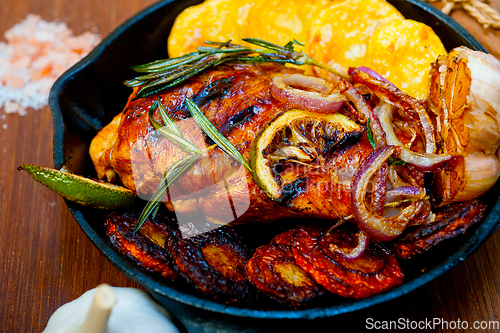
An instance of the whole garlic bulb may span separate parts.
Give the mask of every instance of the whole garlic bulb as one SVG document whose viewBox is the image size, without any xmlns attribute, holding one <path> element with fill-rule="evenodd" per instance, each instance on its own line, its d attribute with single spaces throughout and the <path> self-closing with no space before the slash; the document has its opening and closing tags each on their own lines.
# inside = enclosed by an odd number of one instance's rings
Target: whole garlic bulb
<svg viewBox="0 0 500 333">
<path fill-rule="evenodd" d="M 118 288 L 103 284 L 85 293 L 80 297 L 62 306 L 56 310 L 49 320 L 45 329 L 42 333 L 135 333 L 143 332 L 156 333 L 179 333 L 177 327 L 172 323 L 170 314 L 153 300 L 149 295 L 142 291 L 134 288 Z"/>
<path fill-rule="evenodd" d="M 461 201 L 473 199 L 483 194 L 493 186 L 500 175 L 500 162 L 496 153 L 500 145 L 500 62 L 493 56 L 477 51 L 473 51 L 465 47 L 460 47 L 452 50 L 447 57 L 442 56 L 434 63 L 430 73 L 431 79 L 431 87 L 428 101 L 429 107 L 436 117 L 438 136 L 443 146 L 441 152 L 450 153 L 461 157 L 464 161 L 458 162 L 453 171 L 447 170 L 442 170 L 436 173 L 435 181 L 438 195 L 444 204 L 454 201 Z"/>
</svg>

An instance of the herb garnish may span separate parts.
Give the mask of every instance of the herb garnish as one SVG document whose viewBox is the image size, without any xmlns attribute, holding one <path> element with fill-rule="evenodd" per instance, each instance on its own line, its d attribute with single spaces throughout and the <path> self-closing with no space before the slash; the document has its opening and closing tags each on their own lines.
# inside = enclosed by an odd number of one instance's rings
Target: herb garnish
<svg viewBox="0 0 500 333">
<path fill-rule="evenodd" d="M 144 97 L 160 93 L 167 89 L 183 82 L 208 68 L 217 66 L 228 61 L 268 62 L 272 62 L 284 64 L 305 65 L 312 65 L 322 68 L 339 76 L 346 78 L 347 76 L 333 69 L 318 62 L 311 58 L 303 52 L 294 50 L 294 45 L 303 45 L 296 41 L 291 41 L 284 46 L 277 45 L 260 39 L 252 38 L 244 38 L 243 41 L 258 46 L 258 48 L 254 48 L 228 42 L 220 42 L 206 41 L 207 46 L 199 46 L 198 51 L 175 58 L 169 59 L 159 60 L 149 63 L 131 67 L 137 72 L 148 73 L 124 82 L 128 87 L 142 86 L 133 100 Z"/>
<path fill-rule="evenodd" d="M 212 146 L 205 150 L 201 150 L 192 143 L 184 138 L 180 130 L 173 119 L 167 113 L 159 98 L 152 105 L 148 114 L 151 123 L 155 130 L 170 141 L 178 146 L 189 154 L 173 163 L 165 172 L 155 194 L 151 198 L 142 211 L 138 221 L 135 227 L 134 232 L 138 231 L 150 215 L 155 216 L 160 206 L 161 201 L 167 192 L 170 185 L 204 155 L 208 152 L 206 151 L 216 146 Z M 191 99 L 186 98 L 185 103 L 189 111 L 200 127 L 215 143 L 219 147 L 238 162 L 242 164 L 251 172 L 253 172 L 249 164 L 246 160 L 239 152 L 210 122 L 203 114 L 196 104 Z M 163 126 L 153 118 L 153 114 L 158 109 L 165 126 Z"/>
<path fill-rule="evenodd" d="M 368 118 L 366 126 L 367 136 L 369 142 L 373 150 L 376 150 L 376 146 L 375 141 L 370 125 L 370 118 Z M 389 165 L 405 165 L 408 163 L 404 161 L 390 156 L 387 161 Z"/>
</svg>

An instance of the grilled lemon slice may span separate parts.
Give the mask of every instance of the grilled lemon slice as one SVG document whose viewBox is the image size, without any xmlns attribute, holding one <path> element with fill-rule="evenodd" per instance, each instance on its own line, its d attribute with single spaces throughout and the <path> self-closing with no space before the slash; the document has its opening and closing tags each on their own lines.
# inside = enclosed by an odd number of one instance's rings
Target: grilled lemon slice
<svg viewBox="0 0 500 333">
<path fill-rule="evenodd" d="M 337 145 L 352 137 L 357 137 L 364 129 L 359 125 L 340 113 L 324 114 L 295 109 L 283 111 L 261 129 L 253 142 L 251 150 L 251 166 L 254 171 L 253 176 L 258 185 L 272 200 L 279 201 L 286 191 L 287 186 L 293 184 L 297 179 L 306 177 L 311 172 L 323 166 L 331 150 Z"/>
<path fill-rule="evenodd" d="M 104 182 L 86 178 L 81 176 L 41 166 L 28 164 L 19 166 L 17 170 L 25 170 L 32 176 L 35 181 L 39 182 L 69 201 L 94 208 L 99 209 L 112 209 L 123 208 L 131 205 L 136 197 L 136 193 L 127 188 Z"/>
</svg>

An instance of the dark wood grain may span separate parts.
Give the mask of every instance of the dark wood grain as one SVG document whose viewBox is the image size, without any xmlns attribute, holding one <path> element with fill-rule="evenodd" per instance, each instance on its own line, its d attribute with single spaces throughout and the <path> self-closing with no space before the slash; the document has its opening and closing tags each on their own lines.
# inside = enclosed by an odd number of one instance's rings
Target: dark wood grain
<svg viewBox="0 0 500 333">
<path fill-rule="evenodd" d="M 55 194 L 35 182 L 24 172 L 18 172 L 15 168 L 24 163 L 34 163 L 52 167 L 52 122 L 49 107 L 36 111 L 30 109 L 27 116 L 6 115 L 0 122 L 0 250 L 0 332 L 41 332 L 52 313 L 61 305 L 78 297 L 86 291 L 103 282 L 116 286 L 139 287 L 115 269 L 84 235 L 61 199 Z M 355 322 L 354 327 L 364 328 L 365 319 L 384 320 L 397 320 L 401 318 L 417 321 L 423 321 L 438 318 L 451 322 L 459 319 L 471 323 L 477 320 L 491 321 L 500 319 L 500 233 L 496 233 L 473 254 L 460 265 L 441 277 L 416 291 L 399 299 L 352 314 L 326 321 L 318 320 L 313 324 L 321 325 L 328 323 L 329 331 Z M 0 8 L 0 34 L 31 13 L 39 14 L 46 20 L 61 19 L 77 34 L 96 27 L 104 37 L 126 19 L 141 9 L 154 2 L 153 0 L 99 0 L 77 1 L 53 0 L 20 0 L 16 1 L 2 1 Z M 486 30 L 461 11 L 455 11 L 451 15 L 468 29 L 495 56 L 500 57 L 500 30 Z M 500 0 L 491 0 L 493 7 L 500 10 Z M 427 330 L 401 330 L 415 332 Z"/>
</svg>

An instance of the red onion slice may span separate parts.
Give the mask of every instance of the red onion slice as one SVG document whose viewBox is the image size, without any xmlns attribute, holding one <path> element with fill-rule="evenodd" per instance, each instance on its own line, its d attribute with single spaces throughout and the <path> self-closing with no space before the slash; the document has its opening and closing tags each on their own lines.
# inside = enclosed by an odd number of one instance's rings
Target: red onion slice
<svg viewBox="0 0 500 333">
<path fill-rule="evenodd" d="M 386 200 L 389 202 L 393 202 L 397 200 L 401 197 L 408 199 L 424 199 L 426 193 L 425 189 L 422 188 L 418 186 L 402 186 L 404 187 L 399 187 L 392 190 L 387 191 L 386 196 Z"/>
<path fill-rule="evenodd" d="M 430 118 L 422 104 L 415 99 L 393 85 L 377 79 L 374 77 L 358 69 L 352 69 L 352 77 L 354 81 L 361 82 L 372 90 L 375 94 L 388 103 L 393 105 L 399 108 L 409 116 L 418 122 L 419 127 L 421 128 L 424 135 L 426 153 L 431 154 L 436 152 L 436 147 L 433 124 Z"/>
<path fill-rule="evenodd" d="M 397 215 L 392 217 L 385 217 L 377 214 L 369 209 L 366 204 L 365 198 L 369 181 L 372 177 L 382 165 L 396 150 L 396 146 L 384 146 L 371 153 L 363 162 L 354 177 L 351 192 L 351 197 L 354 216 L 360 229 L 364 231 L 375 240 L 380 241 L 388 241 L 393 239 L 400 235 L 413 218 L 423 209 L 424 204 L 422 200 L 415 200 Z"/>
<path fill-rule="evenodd" d="M 373 183 L 373 188 L 372 192 L 371 201 L 372 208 L 374 212 L 380 215 L 383 213 L 383 210 L 386 199 L 387 193 L 388 163 L 384 162 L 378 170 L 375 179 Z"/>
<path fill-rule="evenodd" d="M 379 121 L 370 105 L 366 102 L 361 94 L 357 91 L 355 87 L 350 84 L 349 88 L 345 92 L 345 94 L 350 101 L 354 104 L 358 111 L 362 113 L 365 117 L 365 119 L 360 119 L 360 121 L 366 122 L 366 119 L 370 119 L 370 128 L 374 137 L 377 148 L 386 145 L 387 143 L 384 131 L 383 130 Z"/>
<path fill-rule="evenodd" d="M 348 251 L 339 247 L 335 244 L 330 244 L 329 247 L 330 251 L 339 253 L 343 256 L 348 259 L 355 259 L 361 256 L 368 244 L 370 239 L 368 235 L 363 230 L 359 230 L 356 234 L 357 240 L 358 238 L 358 243 L 356 247 Z"/>
<path fill-rule="evenodd" d="M 335 90 L 333 85 L 324 79 L 300 74 L 290 74 L 279 76 L 273 79 L 273 84 L 271 88 L 271 93 L 275 98 L 291 107 L 296 108 L 311 110 L 322 113 L 335 113 L 342 107 L 346 100 L 346 97 Z"/>
<path fill-rule="evenodd" d="M 397 138 L 392 125 L 392 114 L 391 105 L 387 103 L 378 108 L 378 114 L 381 126 L 386 136 L 388 145 L 400 146 L 401 150 L 399 158 L 402 160 L 415 166 L 422 170 L 430 171 L 435 169 L 444 162 L 449 161 L 453 155 L 445 154 L 420 153 L 412 151 Z"/>
<path fill-rule="evenodd" d="M 356 68 L 357 69 L 375 78 L 392 86 L 395 87 L 395 85 L 388 80 L 383 76 L 375 71 L 368 67 L 361 66 L 359 67 L 350 67 L 347 74 L 352 75 L 352 74 Z"/>
</svg>

